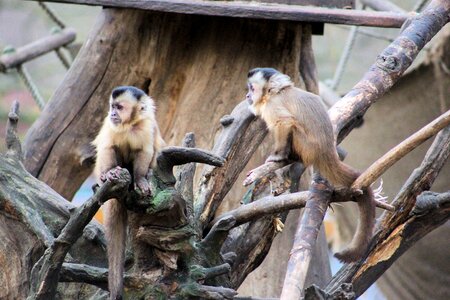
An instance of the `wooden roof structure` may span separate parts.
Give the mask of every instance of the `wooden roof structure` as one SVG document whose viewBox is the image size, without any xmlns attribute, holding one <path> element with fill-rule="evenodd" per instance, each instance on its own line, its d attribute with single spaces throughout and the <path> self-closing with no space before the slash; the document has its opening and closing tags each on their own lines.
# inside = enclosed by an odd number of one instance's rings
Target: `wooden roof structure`
<svg viewBox="0 0 450 300">
<path fill-rule="evenodd" d="M 54 2 L 76 4 L 139 9 L 153 11 L 174 13 L 245 18 L 259 19 L 282 20 L 339 24 L 365 26 L 400 28 L 408 16 L 406 13 L 382 11 L 368 11 L 349 9 L 354 7 L 354 1 L 352 0 L 274 0 L 252 1 L 224 1 L 202 0 L 50 0 L 46 2 Z"/>
</svg>

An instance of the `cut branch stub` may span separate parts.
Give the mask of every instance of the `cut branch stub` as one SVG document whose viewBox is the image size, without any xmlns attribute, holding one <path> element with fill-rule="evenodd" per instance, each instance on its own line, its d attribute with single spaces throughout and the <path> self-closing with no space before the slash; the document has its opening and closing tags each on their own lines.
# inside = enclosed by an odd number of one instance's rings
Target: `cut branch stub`
<svg viewBox="0 0 450 300">
<path fill-rule="evenodd" d="M 21 143 L 17 135 L 17 126 L 19 119 L 19 103 L 16 99 L 12 105 L 11 109 L 8 115 L 8 120 L 6 132 L 6 146 L 8 151 L 7 155 L 14 158 L 19 161 L 22 161 L 23 157 Z"/>
<path fill-rule="evenodd" d="M 180 165 L 193 162 L 205 163 L 210 165 L 220 167 L 225 163 L 223 158 L 205 150 L 195 148 L 179 147 L 172 147 L 168 147 L 163 149 L 157 158 L 158 168 L 157 172 L 160 179 L 166 184 L 170 185 L 174 185 L 176 181 L 175 177 L 173 174 L 173 166 Z"/>
</svg>

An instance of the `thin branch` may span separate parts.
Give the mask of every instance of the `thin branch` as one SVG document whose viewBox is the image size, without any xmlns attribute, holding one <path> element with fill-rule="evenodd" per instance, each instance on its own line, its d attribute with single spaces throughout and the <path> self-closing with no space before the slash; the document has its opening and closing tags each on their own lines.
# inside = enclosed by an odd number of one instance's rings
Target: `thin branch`
<svg viewBox="0 0 450 300">
<path fill-rule="evenodd" d="M 352 185 L 352 189 L 361 189 L 369 186 L 374 182 L 388 169 L 407 154 L 416 148 L 431 137 L 450 124 L 450 110 L 449 110 L 406 139 L 388 152 L 375 162 L 360 175 Z"/>
<path fill-rule="evenodd" d="M 23 157 L 21 143 L 17 135 L 17 127 L 19 119 L 19 101 L 15 100 L 12 105 L 12 106 L 8 115 L 8 120 L 6 130 L 6 138 L 7 156 L 11 157 L 19 161 L 23 161 Z"/>
<path fill-rule="evenodd" d="M 269 196 L 262 198 L 257 201 L 241 206 L 238 208 L 227 212 L 221 215 L 212 221 L 211 224 L 215 224 L 220 220 L 229 217 L 233 217 L 235 221 L 234 227 L 250 221 L 255 220 L 264 216 L 273 214 L 285 211 L 304 207 L 306 201 L 310 195 L 310 193 L 306 191 L 301 192 L 286 194 L 274 197 L 273 196 Z"/>
<path fill-rule="evenodd" d="M 83 230 L 93 217 L 100 207 L 102 203 L 112 198 L 121 198 L 124 192 L 126 192 L 131 181 L 131 177 L 128 171 L 125 169 L 117 167 L 107 173 L 108 180 L 100 187 L 92 197 L 81 206 L 75 209 L 68 222 L 60 234 L 46 251 L 39 261 L 34 266 L 32 272 L 32 280 L 29 299 L 53 299 L 55 296 L 60 271 L 65 257 L 71 247 L 83 233 Z"/>
</svg>

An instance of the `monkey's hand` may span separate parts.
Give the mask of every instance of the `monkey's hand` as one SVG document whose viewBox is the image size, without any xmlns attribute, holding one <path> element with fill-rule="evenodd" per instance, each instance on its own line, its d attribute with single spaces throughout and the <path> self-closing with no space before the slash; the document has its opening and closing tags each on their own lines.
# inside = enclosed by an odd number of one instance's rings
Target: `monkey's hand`
<svg viewBox="0 0 450 300">
<path fill-rule="evenodd" d="M 145 196 L 149 196 L 151 195 L 151 191 L 150 186 L 148 182 L 145 177 L 140 178 L 136 179 L 134 186 L 135 190 L 140 190 Z"/>
</svg>

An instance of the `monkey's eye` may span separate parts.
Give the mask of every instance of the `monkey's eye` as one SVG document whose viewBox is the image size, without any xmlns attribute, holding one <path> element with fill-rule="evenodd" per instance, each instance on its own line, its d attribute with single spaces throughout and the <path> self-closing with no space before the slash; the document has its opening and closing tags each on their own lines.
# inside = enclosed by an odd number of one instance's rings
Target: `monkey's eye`
<svg viewBox="0 0 450 300">
<path fill-rule="evenodd" d="M 254 88 L 252 84 L 249 84 L 249 90 L 253 92 L 254 92 Z"/>
<path fill-rule="evenodd" d="M 119 110 L 119 111 L 123 109 L 123 106 L 119 104 L 116 105 L 117 110 Z"/>
</svg>

